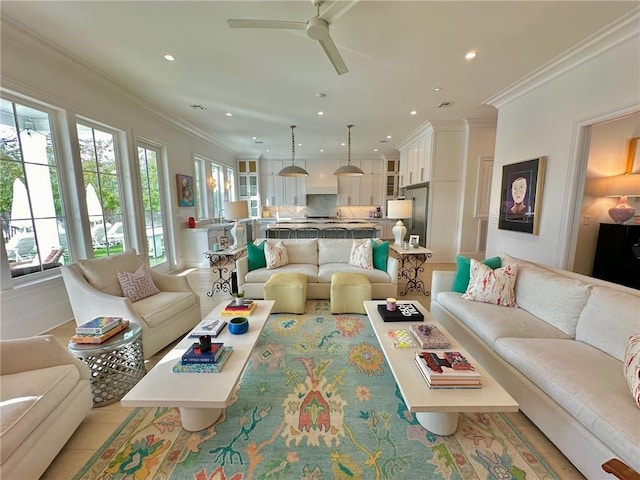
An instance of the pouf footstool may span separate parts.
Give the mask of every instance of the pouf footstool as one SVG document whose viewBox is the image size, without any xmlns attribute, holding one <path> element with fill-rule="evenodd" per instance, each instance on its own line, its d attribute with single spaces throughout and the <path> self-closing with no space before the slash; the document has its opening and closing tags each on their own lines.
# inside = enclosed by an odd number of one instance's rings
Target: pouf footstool
<svg viewBox="0 0 640 480">
<path fill-rule="evenodd" d="M 372 287 L 366 275 L 358 273 L 344 272 L 332 273 L 331 279 L 330 302 L 331 313 L 355 313 L 364 314 L 366 313 L 363 302 L 372 300 Z"/>
<path fill-rule="evenodd" d="M 301 314 L 305 312 L 305 307 L 307 295 L 307 282 L 306 275 L 301 273 L 274 273 L 267 281 L 264 286 L 264 300 L 276 300 L 272 312 L 274 313 L 290 313 Z"/>
</svg>

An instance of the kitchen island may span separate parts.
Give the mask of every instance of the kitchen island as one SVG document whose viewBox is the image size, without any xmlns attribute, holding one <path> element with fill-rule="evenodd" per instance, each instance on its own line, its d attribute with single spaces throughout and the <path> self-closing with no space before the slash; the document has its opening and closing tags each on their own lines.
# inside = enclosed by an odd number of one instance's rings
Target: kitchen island
<svg viewBox="0 0 640 480">
<path fill-rule="evenodd" d="M 378 223 L 368 222 L 364 220 L 335 220 L 298 219 L 284 220 L 281 219 L 276 222 L 261 226 L 260 231 L 261 237 L 267 238 L 369 238 L 380 237 L 382 225 Z"/>
</svg>

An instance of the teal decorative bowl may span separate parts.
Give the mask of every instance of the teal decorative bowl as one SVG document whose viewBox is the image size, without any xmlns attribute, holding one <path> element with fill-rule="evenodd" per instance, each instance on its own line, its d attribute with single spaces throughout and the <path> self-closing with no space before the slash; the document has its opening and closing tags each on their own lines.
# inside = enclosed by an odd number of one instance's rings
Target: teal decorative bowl
<svg viewBox="0 0 640 480">
<path fill-rule="evenodd" d="M 249 325 L 247 317 L 233 317 L 229 322 L 228 327 L 231 334 L 237 335 L 247 333 Z"/>
</svg>

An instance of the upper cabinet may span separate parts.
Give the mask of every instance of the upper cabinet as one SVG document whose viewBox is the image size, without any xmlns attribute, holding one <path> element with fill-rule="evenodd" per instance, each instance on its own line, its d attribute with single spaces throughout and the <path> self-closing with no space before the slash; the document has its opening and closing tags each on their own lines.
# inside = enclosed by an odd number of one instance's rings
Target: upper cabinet
<svg viewBox="0 0 640 480">
<path fill-rule="evenodd" d="M 411 185 L 430 181 L 432 151 L 433 145 L 433 131 L 422 130 L 415 134 L 398 147 L 400 151 L 399 186 L 404 187 Z"/>
<path fill-rule="evenodd" d="M 238 172 L 238 176 L 237 180 L 238 184 L 238 191 L 239 199 L 244 200 L 248 200 L 250 217 L 254 217 L 258 216 L 260 208 L 259 175 L 258 160 L 237 160 Z"/>
<path fill-rule="evenodd" d="M 384 182 L 383 178 L 385 166 L 383 159 L 353 160 L 352 158 L 351 164 L 357 166 L 364 172 L 364 176 L 338 176 L 338 206 L 382 206 L 384 199 Z M 342 161 L 339 166 L 346 165 L 348 161 Z"/>
<path fill-rule="evenodd" d="M 290 164 L 290 161 L 263 159 L 261 164 L 260 175 L 261 201 L 263 205 L 268 206 L 301 205 L 306 205 L 306 177 L 283 177 L 278 175 L 279 171 L 286 166 Z M 305 168 L 305 160 L 296 160 L 295 165 Z"/>
</svg>

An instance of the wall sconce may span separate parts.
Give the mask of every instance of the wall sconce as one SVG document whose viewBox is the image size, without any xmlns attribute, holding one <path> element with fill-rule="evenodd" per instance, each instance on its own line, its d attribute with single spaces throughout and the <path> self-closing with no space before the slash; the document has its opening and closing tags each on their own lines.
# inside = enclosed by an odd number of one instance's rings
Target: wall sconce
<svg viewBox="0 0 640 480">
<path fill-rule="evenodd" d="M 607 182 L 604 197 L 620 197 L 618 204 L 608 211 L 610 217 L 618 224 L 623 224 L 633 216 L 634 216 L 637 210 L 627 203 L 627 197 L 640 197 L 640 174 L 627 174 L 607 178 Z"/>
<path fill-rule="evenodd" d="M 211 176 L 209 177 L 208 178 L 208 184 L 210 188 L 210 189 L 215 190 L 217 186 L 217 182 L 216 179 Z"/>
<path fill-rule="evenodd" d="M 226 190 L 228 191 L 232 189 L 233 183 L 231 181 L 227 181 L 225 185 Z"/>
</svg>

